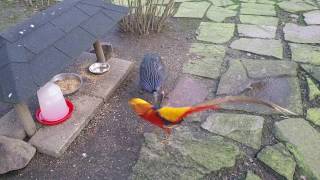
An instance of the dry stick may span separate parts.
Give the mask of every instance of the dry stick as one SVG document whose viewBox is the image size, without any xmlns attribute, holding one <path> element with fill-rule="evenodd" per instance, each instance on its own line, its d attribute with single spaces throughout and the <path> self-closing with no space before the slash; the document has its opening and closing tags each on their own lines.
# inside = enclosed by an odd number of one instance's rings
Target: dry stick
<svg viewBox="0 0 320 180">
<path fill-rule="evenodd" d="M 160 32 L 165 21 L 168 17 L 172 15 L 172 11 L 174 3 L 174 0 L 170 0 L 164 11 L 163 15 L 162 15 L 159 23 L 158 24 L 159 28 L 158 26 L 158 31 L 156 32 Z M 171 14 L 170 12 L 171 9 Z"/>
<path fill-rule="evenodd" d="M 30 6 L 33 6 L 33 4 L 32 0 L 30 0 L 28 1 Z"/>
<path fill-rule="evenodd" d="M 146 10 L 145 14 L 146 12 L 145 16 L 146 20 L 145 29 L 147 34 L 149 34 L 149 29 L 152 17 L 153 7 L 153 2 L 154 1 L 150 0 L 148 5 L 146 6 Z"/>
</svg>

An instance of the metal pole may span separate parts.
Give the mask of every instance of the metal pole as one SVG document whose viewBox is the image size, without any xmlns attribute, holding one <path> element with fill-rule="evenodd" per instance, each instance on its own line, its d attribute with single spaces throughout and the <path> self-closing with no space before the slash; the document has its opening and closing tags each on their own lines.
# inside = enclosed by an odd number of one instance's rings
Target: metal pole
<svg viewBox="0 0 320 180">
<path fill-rule="evenodd" d="M 106 61 L 103 50 L 101 44 L 99 40 L 97 40 L 93 45 L 94 47 L 97 59 L 97 62 L 106 62 Z"/>
<path fill-rule="evenodd" d="M 20 119 L 23 125 L 25 131 L 29 137 L 30 137 L 35 134 L 36 130 L 36 127 L 34 121 L 27 105 L 23 102 L 20 103 L 16 104 L 15 103 L 14 107 L 19 119 Z"/>
</svg>

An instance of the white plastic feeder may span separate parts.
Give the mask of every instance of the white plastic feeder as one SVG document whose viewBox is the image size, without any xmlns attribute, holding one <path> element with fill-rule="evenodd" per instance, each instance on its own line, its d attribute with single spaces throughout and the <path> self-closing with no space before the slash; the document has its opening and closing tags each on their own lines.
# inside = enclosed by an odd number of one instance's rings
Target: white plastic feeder
<svg viewBox="0 0 320 180">
<path fill-rule="evenodd" d="M 69 109 L 67 105 L 62 92 L 58 85 L 55 84 L 51 82 L 49 82 L 40 88 L 37 92 L 38 99 L 41 111 L 41 117 L 47 121 L 55 121 L 64 117 L 68 114 L 69 110 Z"/>
</svg>

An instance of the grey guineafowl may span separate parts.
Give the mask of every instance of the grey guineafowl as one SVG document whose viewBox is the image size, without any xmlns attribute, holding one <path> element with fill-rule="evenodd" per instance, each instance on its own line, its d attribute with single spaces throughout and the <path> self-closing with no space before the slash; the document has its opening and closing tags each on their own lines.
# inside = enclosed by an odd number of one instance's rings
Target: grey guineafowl
<svg viewBox="0 0 320 180">
<path fill-rule="evenodd" d="M 143 60 L 140 65 L 140 79 L 139 84 L 141 89 L 150 93 L 153 93 L 155 104 L 157 108 L 159 108 L 161 104 L 164 94 L 162 90 L 162 86 L 165 78 L 165 67 L 161 60 L 161 57 L 157 54 L 145 54 Z"/>
</svg>

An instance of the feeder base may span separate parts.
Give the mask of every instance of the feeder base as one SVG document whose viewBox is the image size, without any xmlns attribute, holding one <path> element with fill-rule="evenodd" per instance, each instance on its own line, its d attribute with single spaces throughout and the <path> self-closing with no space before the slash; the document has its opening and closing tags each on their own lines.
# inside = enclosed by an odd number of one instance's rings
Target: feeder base
<svg viewBox="0 0 320 180">
<path fill-rule="evenodd" d="M 43 117 L 41 115 L 41 110 L 39 107 L 36 111 L 36 118 L 39 123 L 44 125 L 51 126 L 57 125 L 62 123 L 69 119 L 71 116 L 74 109 L 74 106 L 70 100 L 66 99 L 66 103 L 69 109 L 69 111 L 67 115 L 60 119 L 52 121 L 47 121 L 49 120 L 43 119 Z"/>
</svg>

